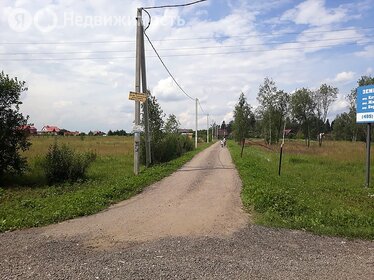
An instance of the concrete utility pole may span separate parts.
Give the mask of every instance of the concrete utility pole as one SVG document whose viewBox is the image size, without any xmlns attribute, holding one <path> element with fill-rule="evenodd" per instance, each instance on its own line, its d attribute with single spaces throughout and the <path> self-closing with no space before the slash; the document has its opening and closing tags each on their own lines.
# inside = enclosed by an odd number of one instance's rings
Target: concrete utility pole
<svg viewBox="0 0 374 280">
<path fill-rule="evenodd" d="M 144 103 L 144 119 L 145 137 L 146 159 L 146 165 L 148 168 L 151 163 L 151 148 L 150 144 L 149 125 L 149 118 L 148 105 L 149 99 L 147 87 L 146 70 L 145 56 L 144 37 L 144 27 L 142 21 L 142 11 L 140 8 L 140 14 L 141 34 L 140 41 L 141 47 L 140 45 L 141 51 L 141 65 L 142 87 L 142 92 L 147 95 L 147 99 Z M 139 14 L 139 9 L 138 12 Z"/>
<path fill-rule="evenodd" d="M 142 14 L 141 9 L 137 9 L 137 19 L 136 17 L 137 22 L 136 43 L 136 56 L 135 79 L 135 92 L 140 93 L 140 88 L 141 54 L 141 43 L 142 27 L 141 23 L 142 19 Z M 135 127 L 134 136 L 134 174 L 137 175 L 139 174 L 139 164 L 140 166 L 139 158 L 140 136 L 140 132 L 138 128 L 140 124 L 140 102 L 135 100 L 135 118 L 134 123 Z"/>
<path fill-rule="evenodd" d="M 142 85 L 142 91 L 147 97 L 146 101 L 144 103 L 144 119 L 146 150 L 146 166 L 148 167 L 151 162 L 150 140 L 149 133 L 149 127 L 148 106 L 148 95 L 146 75 L 145 51 L 144 42 L 144 29 L 142 21 L 142 9 L 137 9 L 137 17 L 136 48 L 136 52 L 135 93 L 141 93 L 140 84 Z M 139 174 L 140 160 L 139 161 L 140 137 L 140 101 L 135 101 L 135 118 L 134 123 L 135 127 L 134 132 L 134 174 L 137 175 Z"/>
<path fill-rule="evenodd" d="M 198 99 L 196 98 L 196 108 L 195 115 L 196 113 L 195 119 L 196 117 L 195 122 L 195 148 L 197 148 L 198 138 L 198 134 L 197 136 L 198 130 Z"/>
<path fill-rule="evenodd" d="M 209 143 L 209 114 L 207 114 L 207 143 Z"/>
<path fill-rule="evenodd" d="M 212 140 L 213 142 L 214 134 L 214 122 L 213 120 L 212 127 Z"/>
</svg>

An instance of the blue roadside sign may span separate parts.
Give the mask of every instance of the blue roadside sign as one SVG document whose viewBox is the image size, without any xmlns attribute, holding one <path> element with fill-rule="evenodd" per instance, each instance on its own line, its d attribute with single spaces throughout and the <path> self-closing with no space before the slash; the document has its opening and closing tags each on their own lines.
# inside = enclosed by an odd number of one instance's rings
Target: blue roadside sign
<svg viewBox="0 0 374 280">
<path fill-rule="evenodd" d="M 356 109 L 357 107 L 356 122 L 359 123 L 374 123 L 374 85 L 370 85 L 366 86 L 362 86 L 357 88 L 357 98 Z"/>
</svg>

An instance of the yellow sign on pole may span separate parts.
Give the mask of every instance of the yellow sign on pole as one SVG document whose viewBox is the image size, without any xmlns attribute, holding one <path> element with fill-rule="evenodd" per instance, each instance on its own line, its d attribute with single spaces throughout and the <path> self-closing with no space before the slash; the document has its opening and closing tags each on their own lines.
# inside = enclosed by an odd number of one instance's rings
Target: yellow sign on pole
<svg viewBox="0 0 374 280">
<path fill-rule="evenodd" d="M 129 96 L 129 100 L 138 101 L 144 103 L 147 99 L 147 95 L 143 93 L 131 92 L 130 92 Z"/>
</svg>

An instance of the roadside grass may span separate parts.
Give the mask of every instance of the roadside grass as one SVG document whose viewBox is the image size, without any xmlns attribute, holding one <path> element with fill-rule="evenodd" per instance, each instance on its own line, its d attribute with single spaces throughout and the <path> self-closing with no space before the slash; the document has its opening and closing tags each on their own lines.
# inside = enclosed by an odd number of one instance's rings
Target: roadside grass
<svg viewBox="0 0 374 280">
<path fill-rule="evenodd" d="M 289 147 L 295 143 L 286 143 L 283 159 L 281 176 L 278 175 L 279 152 L 270 151 L 262 148 L 253 146 L 245 147 L 243 157 L 240 157 L 241 147 L 230 140 L 228 146 L 243 182 L 242 199 L 244 206 L 253 213 L 255 222 L 262 225 L 306 230 L 319 234 L 357 238 L 374 239 L 374 187 L 368 189 L 363 187 L 365 181 L 364 150 L 361 143 L 335 142 L 326 143 L 313 155 L 307 147 Z"/>
<path fill-rule="evenodd" d="M 147 186 L 171 174 L 191 159 L 199 152 L 206 148 L 208 144 L 200 145 L 198 149 L 187 153 L 179 158 L 164 164 L 157 165 L 147 169 L 143 168 L 139 176 L 133 176 L 133 154 L 132 137 L 92 137 L 88 137 L 82 141 L 77 137 L 60 137 L 57 141 L 70 144 L 79 151 L 93 150 L 98 154 L 98 158 L 88 170 L 88 180 L 81 183 L 46 186 L 42 171 L 38 167 L 38 159 L 47 151 L 49 143 L 53 143 L 54 139 L 37 138 L 33 139 L 34 143 L 27 155 L 31 166 L 30 171 L 23 176 L 18 177 L 12 181 L 12 184 L 0 189 L 0 232 L 29 227 L 34 227 L 58 222 L 72 218 L 96 213 L 112 204 L 129 198 L 134 195 L 139 193 Z M 84 141 L 87 145 L 80 143 Z"/>
</svg>

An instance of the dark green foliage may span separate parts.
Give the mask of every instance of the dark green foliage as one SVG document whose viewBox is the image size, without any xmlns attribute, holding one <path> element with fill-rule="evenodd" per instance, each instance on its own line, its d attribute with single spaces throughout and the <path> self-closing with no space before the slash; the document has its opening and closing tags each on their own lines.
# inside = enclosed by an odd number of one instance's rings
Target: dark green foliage
<svg viewBox="0 0 374 280">
<path fill-rule="evenodd" d="M 51 145 L 43 163 L 43 166 L 47 180 L 48 184 L 68 182 L 72 183 L 85 178 L 86 171 L 92 162 L 96 159 L 96 155 L 93 153 L 85 153 L 83 154 L 77 153 L 67 145 L 60 146 L 56 143 L 53 145 Z"/>
<path fill-rule="evenodd" d="M 10 78 L 2 72 L 0 74 L 0 156 L 0 177 L 6 172 L 18 172 L 23 171 L 26 167 L 26 160 L 20 155 L 20 151 L 24 151 L 28 149 L 30 145 L 27 139 L 27 135 L 21 127 L 26 126 L 28 117 L 24 117 L 19 111 L 19 107 L 22 103 L 20 100 L 20 94 L 28 89 L 25 86 L 25 82 L 18 81 L 17 78 Z"/>
<path fill-rule="evenodd" d="M 164 163 L 177 158 L 181 156 L 185 153 L 194 149 L 194 145 L 191 139 L 186 136 L 181 135 L 177 134 L 163 134 L 163 137 L 157 142 L 152 142 L 151 148 L 153 156 L 152 159 L 152 163 L 155 164 Z M 141 160 L 145 165 L 145 145 L 144 138 L 142 138 L 141 145 Z"/>
<path fill-rule="evenodd" d="M 107 134 L 107 136 L 126 136 L 128 135 L 126 131 L 124 130 L 117 130 L 115 131 L 109 130 Z"/>
<path fill-rule="evenodd" d="M 234 123 L 233 123 L 235 139 L 238 142 L 242 141 L 242 139 L 249 137 L 251 129 L 252 130 L 253 130 L 255 123 L 255 118 L 250 106 L 247 102 L 246 98 L 242 92 L 235 107 L 234 114 Z"/>
<path fill-rule="evenodd" d="M 165 125 L 163 118 L 165 116 L 157 100 L 154 96 L 151 96 L 148 101 L 149 125 L 151 140 L 151 149 L 152 163 L 157 164 L 167 162 L 180 156 L 189 151 L 193 150 L 193 142 L 186 136 L 179 135 L 178 132 L 179 122 L 174 114 L 169 116 Z M 141 138 L 140 151 L 141 162 L 145 165 L 146 158 L 145 141 L 144 136 Z M 143 118 L 142 123 L 144 124 L 145 120 Z"/>
<path fill-rule="evenodd" d="M 280 137 L 282 136 L 283 128 L 284 121 L 288 113 L 289 101 L 290 98 L 288 93 L 287 93 L 282 90 L 278 90 L 276 86 L 274 81 L 270 78 L 265 77 L 263 84 L 259 86 L 259 91 L 257 99 L 261 105 L 257 108 L 257 114 L 260 121 L 256 129 L 258 131 L 260 130 L 262 135 L 268 143 L 273 143 L 278 142 Z"/>
<path fill-rule="evenodd" d="M 170 114 L 166 121 L 165 125 L 164 126 L 164 131 L 167 133 L 177 133 L 180 125 L 180 123 L 177 118 L 174 114 Z"/>
</svg>

